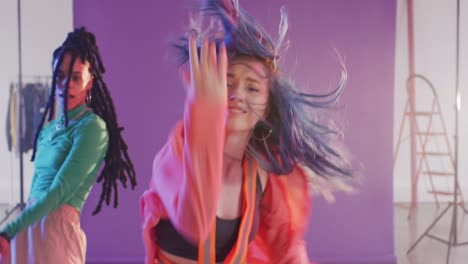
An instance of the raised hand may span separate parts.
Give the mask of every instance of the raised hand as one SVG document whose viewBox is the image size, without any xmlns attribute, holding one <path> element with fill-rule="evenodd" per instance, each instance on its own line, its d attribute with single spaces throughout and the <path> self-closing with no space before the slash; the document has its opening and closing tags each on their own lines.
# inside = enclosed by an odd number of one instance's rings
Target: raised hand
<svg viewBox="0 0 468 264">
<path fill-rule="evenodd" d="M 196 40 L 194 34 L 191 34 L 189 38 L 189 52 L 190 74 L 185 73 L 185 80 L 189 96 L 195 99 L 208 100 L 212 102 L 218 102 L 222 103 L 227 101 L 227 70 L 228 64 L 226 48 L 224 43 L 221 43 L 219 50 L 219 54 L 216 54 L 216 44 L 215 42 L 204 39 L 201 48 L 200 56 L 199 54 L 198 56 Z"/>
</svg>

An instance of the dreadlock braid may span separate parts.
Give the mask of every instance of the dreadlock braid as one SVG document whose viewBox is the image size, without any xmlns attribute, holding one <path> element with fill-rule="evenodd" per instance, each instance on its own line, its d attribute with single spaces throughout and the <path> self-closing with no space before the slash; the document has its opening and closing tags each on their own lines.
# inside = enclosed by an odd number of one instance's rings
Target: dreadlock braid
<svg viewBox="0 0 468 264">
<path fill-rule="evenodd" d="M 72 68 L 75 60 L 79 59 L 84 63 L 85 61 L 89 62 L 91 75 L 94 77 L 93 85 L 90 91 L 92 100 L 87 103 L 94 113 L 100 117 L 105 121 L 109 137 L 109 146 L 105 157 L 104 166 L 100 174 L 97 178 L 97 183 L 102 182 L 102 189 L 99 201 L 93 213 L 94 216 L 101 211 L 103 202 L 110 205 L 113 192 L 113 204 L 114 208 L 118 207 L 118 186 L 117 181 L 121 182 L 125 189 L 127 186 L 127 181 L 130 181 L 131 188 L 134 189 L 137 184 L 134 166 L 128 154 L 128 147 L 121 135 L 123 128 L 119 126 L 113 101 L 107 86 L 102 77 L 105 71 L 105 68 L 97 45 L 95 36 L 83 27 L 69 33 L 63 44 L 54 51 L 53 58 L 56 63 L 54 66 L 52 85 L 48 102 L 40 124 L 35 135 L 34 148 L 32 158 L 33 162 L 36 152 L 38 139 L 47 115 L 49 115 L 48 121 L 51 121 L 55 112 L 55 89 L 59 66 L 61 65 L 65 53 L 70 53 L 72 57 L 69 71 L 67 76 L 71 76 Z M 67 103 L 66 99 L 64 109 L 65 125 L 68 126 Z M 64 92 L 65 98 L 67 98 L 70 78 L 68 78 Z"/>
</svg>

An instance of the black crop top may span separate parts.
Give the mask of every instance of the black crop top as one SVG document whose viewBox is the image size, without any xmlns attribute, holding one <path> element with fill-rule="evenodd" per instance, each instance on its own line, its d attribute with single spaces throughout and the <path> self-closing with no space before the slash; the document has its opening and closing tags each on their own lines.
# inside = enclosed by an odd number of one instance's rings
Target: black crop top
<svg viewBox="0 0 468 264">
<path fill-rule="evenodd" d="M 156 226 L 155 230 L 158 246 L 165 251 L 173 255 L 193 260 L 198 260 L 198 245 L 194 245 L 186 240 L 174 227 L 168 219 L 161 219 Z M 216 262 L 221 262 L 225 260 L 237 240 L 241 219 L 240 217 L 235 219 L 222 219 L 216 216 Z M 260 177 L 257 177 L 256 199 L 254 217 L 251 231 L 249 237 L 249 242 L 253 240 L 258 230 L 260 222 L 260 203 L 263 193 Z"/>
</svg>

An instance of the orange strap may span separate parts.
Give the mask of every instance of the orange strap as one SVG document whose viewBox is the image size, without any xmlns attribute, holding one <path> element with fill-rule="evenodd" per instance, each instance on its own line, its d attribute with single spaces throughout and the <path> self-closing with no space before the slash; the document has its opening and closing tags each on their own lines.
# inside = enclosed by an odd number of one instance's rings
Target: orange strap
<svg viewBox="0 0 468 264">
<path fill-rule="evenodd" d="M 257 174 L 257 167 L 256 160 L 251 157 L 245 156 L 243 163 L 243 184 L 242 191 L 244 199 L 243 200 L 243 212 L 237 240 L 224 262 L 228 264 L 238 264 L 245 263 L 249 241 L 250 230 L 252 226 L 255 209 Z M 199 243 L 199 253 L 198 264 L 212 264 L 216 263 L 216 250 L 215 246 L 216 228 L 216 221 L 213 221 L 212 231 L 208 239 Z"/>
<path fill-rule="evenodd" d="M 158 249 L 158 252 L 157 254 L 158 262 L 156 263 L 161 264 L 172 264 L 171 260 L 164 254 Z"/>
<path fill-rule="evenodd" d="M 256 160 L 250 157 L 248 158 L 244 158 L 243 165 L 243 174 L 242 193 L 244 198 L 243 201 L 243 212 L 237 240 L 224 262 L 228 264 L 241 264 L 246 262 L 247 253 L 247 249 L 249 242 L 249 238 L 255 210 L 257 175 L 257 167 Z M 216 264 L 216 250 L 215 246 L 216 230 L 216 219 L 213 223 L 212 230 L 209 237 L 206 241 L 200 241 L 198 251 L 199 251 L 198 262 L 200 264 Z M 160 264 L 173 264 L 163 253 L 159 251 L 158 254 L 158 260 Z"/>
</svg>

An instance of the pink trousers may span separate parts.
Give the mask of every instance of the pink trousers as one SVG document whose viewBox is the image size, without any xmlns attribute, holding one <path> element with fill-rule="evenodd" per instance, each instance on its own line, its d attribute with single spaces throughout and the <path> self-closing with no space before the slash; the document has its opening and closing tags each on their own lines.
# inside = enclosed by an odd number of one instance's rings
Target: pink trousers
<svg viewBox="0 0 468 264">
<path fill-rule="evenodd" d="M 28 228 L 17 234 L 15 238 L 11 241 L 11 258 L 12 264 L 84 264 L 86 255 L 86 237 L 80 225 L 80 215 L 77 209 L 69 205 L 64 204 L 39 221 Z"/>
</svg>

